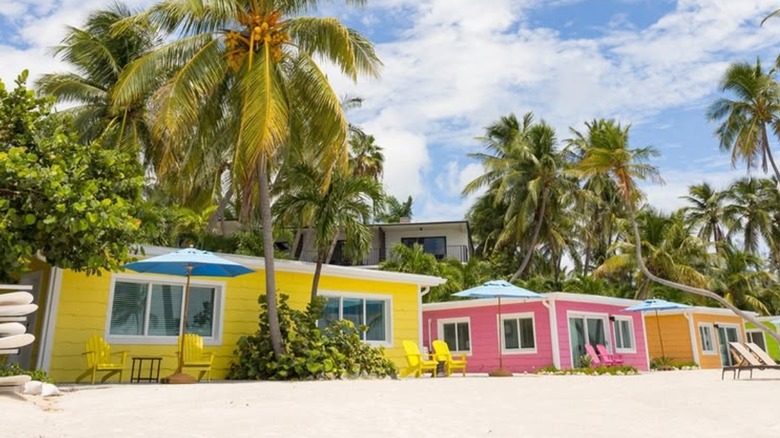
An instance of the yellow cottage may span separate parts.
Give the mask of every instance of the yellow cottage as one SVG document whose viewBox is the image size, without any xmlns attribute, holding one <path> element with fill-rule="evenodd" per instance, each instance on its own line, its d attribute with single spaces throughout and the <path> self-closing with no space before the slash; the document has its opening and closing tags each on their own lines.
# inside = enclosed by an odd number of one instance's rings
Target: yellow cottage
<svg viewBox="0 0 780 438">
<path fill-rule="evenodd" d="M 36 342 L 16 359 L 23 367 L 47 370 L 57 382 L 73 382 L 87 367 L 82 353 L 87 339 L 96 334 L 104 337 L 114 351 L 128 350 L 130 356 L 159 356 L 163 358 L 161 376 L 173 372 L 176 364 L 177 339 L 182 305 L 181 298 L 185 277 L 140 274 L 131 272 L 105 273 L 101 276 L 87 276 L 81 273 L 49 267 L 35 260 L 31 272 L 20 278 L 20 283 L 33 284 L 39 310 L 32 324 L 35 328 Z M 402 339 L 415 339 L 421 344 L 421 300 L 431 287 L 446 282 L 438 277 L 329 265 L 324 265 L 318 292 L 329 300 L 325 311 L 329 318 L 342 318 L 370 326 L 363 339 L 370 344 L 385 347 L 387 357 L 401 365 L 404 360 Z M 235 278 L 192 277 L 187 324 L 204 339 L 204 350 L 215 354 L 211 378 L 220 379 L 226 377 L 238 337 L 257 331 L 260 306 L 257 302 L 265 284 L 262 258 L 236 255 L 221 255 L 258 271 Z M 286 260 L 276 260 L 277 289 L 280 294 L 288 294 L 291 307 L 304 308 L 309 299 L 315 264 Z M 175 251 L 171 248 L 145 247 L 147 258 Z"/>
<path fill-rule="evenodd" d="M 729 351 L 728 342 L 743 342 L 746 338 L 742 319 L 731 311 L 723 308 L 693 307 L 685 309 L 659 311 L 658 313 L 650 312 L 645 313 L 645 320 L 648 352 L 651 359 L 662 357 L 662 349 L 665 356 L 677 362 L 695 362 L 702 368 L 716 368 L 732 365 L 733 359 Z M 663 349 L 660 343 L 663 339 Z"/>
</svg>

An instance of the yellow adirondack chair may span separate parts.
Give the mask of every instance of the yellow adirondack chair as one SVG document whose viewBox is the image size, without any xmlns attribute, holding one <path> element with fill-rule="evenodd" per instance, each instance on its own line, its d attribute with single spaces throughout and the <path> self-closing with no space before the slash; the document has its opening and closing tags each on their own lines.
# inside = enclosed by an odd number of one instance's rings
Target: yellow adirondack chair
<svg viewBox="0 0 780 438">
<path fill-rule="evenodd" d="M 114 374 L 119 374 L 119 383 L 121 383 L 123 371 L 126 366 L 128 351 L 122 351 L 111 353 L 109 344 L 99 335 L 93 335 L 88 340 L 85 346 L 85 351 L 82 355 L 85 357 L 88 369 L 75 380 L 78 382 L 91 374 L 91 383 L 95 385 L 96 376 L 97 372 L 107 372 L 100 382 L 104 382 Z M 112 362 L 111 355 L 121 355 L 121 360 L 118 362 Z"/>
<path fill-rule="evenodd" d="M 445 372 L 446 376 L 450 376 L 454 370 L 462 370 L 462 375 L 466 376 L 466 355 L 462 355 L 460 359 L 455 359 L 451 353 L 446 342 L 442 340 L 436 340 L 432 342 L 435 353 L 434 356 L 437 361 L 445 361 Z"/>
<path fill-rule="evenodd" d="M 213 353 L 203 353 L 203 341 L 202 337 L 196 334 L 185 334 L 183 337 L 179 336 L 179 343 L 182 353 L 180 367 L 180 371 L 186 368 L 196 369 L 199 373 L 198 378 L 199 382 L 205 375 L 210 383 L 212 362 L 214 357 Z"/>
<path fill-rule="evenodd" d="M 416 377 L 421 377 L 423 372 L 429 371 L 433 371 L 433 377 L 436 377 L 438 363 L 434 360 L 430 360 L 430 358 L 423 358 L 416 343 L 408 340 L 404 340 L 403 343 L 406 359 L 409 366 L 401 370 L 401 378 L 412 374 Z"/>
</svg>

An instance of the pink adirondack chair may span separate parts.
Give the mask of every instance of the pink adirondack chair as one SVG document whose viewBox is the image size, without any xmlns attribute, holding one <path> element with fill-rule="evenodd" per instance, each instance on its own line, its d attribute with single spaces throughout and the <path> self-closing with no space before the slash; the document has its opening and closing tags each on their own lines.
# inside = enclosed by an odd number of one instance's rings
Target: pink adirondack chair
<svg viewBox="0 0 780 438">
<path fill-rule="evenodd" d="M 591 360 L 591 365 L 597 367 L 601 365 L 601 361 L 598 356 L 592 345 L 586 343 L 585 345 L 585 349 L 588 355 L 590 356 Z"/>
<path fill-rule="evenodd" d="M 601 359 L 604 365 L 608 366 L 623 365 L 623 358 L 619 355 L 613 355 L 609 353 L 604 345 L 598 344 L 597 343 L 596 348 Z"/>
</svg>

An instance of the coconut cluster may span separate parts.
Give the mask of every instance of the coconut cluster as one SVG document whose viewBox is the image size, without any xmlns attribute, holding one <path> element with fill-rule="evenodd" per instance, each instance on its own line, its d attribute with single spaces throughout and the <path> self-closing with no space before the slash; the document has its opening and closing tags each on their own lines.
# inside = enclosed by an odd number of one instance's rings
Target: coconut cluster
<svg viewBox="0 0 780 438">
<path fill-rule="evenodd" d="M 230 67 L 235 70 L 239 69 L 244 58 L 251 50 L 255 53 L 269 46 L 272 59 L 277 62 L 281 60 L 284 54 L 282 46 L 290 41 L 289 34 L 284 30 L 280 12 L 276 11 L 267 14 L 242 14 L 237 21 L 247 30 L 239 31 L 229 30 L 225 35 L 225 41 L 227 48 L 227 60 Z"/>
</svg>

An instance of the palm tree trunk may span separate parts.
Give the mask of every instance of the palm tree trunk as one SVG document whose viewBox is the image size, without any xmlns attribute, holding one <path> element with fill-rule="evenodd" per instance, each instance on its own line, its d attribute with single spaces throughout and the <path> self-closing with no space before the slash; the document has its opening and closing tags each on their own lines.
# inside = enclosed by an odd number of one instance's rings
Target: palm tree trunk
<svg viewBox="0 0 780 438">
<path fill-rule="evenodd" d="M 293 242 L 293 244 L 291 248 L 291 258 L 293 258 L 294 259 L 299 247 L 299 242 L 301 238 L 303 232 L 301 227 L 297 227 Z"/>
<path fill-rule="evenodd" d="M 777 179 L 777 184 L 780 185 L 780 171 L 777 166 L 773 157 L 769 143 L 768 138 L 765 126 L 762 133 L 763 137 L 763 143 L 766 154 L 774 171 L 775 175 Z"/>
<path fill-rule="evenodd" d="M 212 233 L 217 224 L 218 220 L 220 222 L 228 203 L 232 197 L 233 193 L 232 187 L 230 187 L 226 193 L 222 197 L 219 202 L 218 207 L 212 214 L 209 220 L 208 225 L 207 232 Z M 222 231 L 224 236 L 224 225 Z"/>
<path fill-rule="evenodd" d="M 630 220 L 633 228 L 635 243 L 637 263 L 643 273 L 651 280 L 662 285 L 681 291 L 700 296 L 711 298 L 732 311 L 740 317 L 752 323 L 758 328 L 774 338 L 780 344 L 780 333 L 774 331 L 766 326 L 753 316 L 739 309 L 719 295 L 708 290 L 689 286 L 660 278 L 650 272 L 644 264 L 641 251 L 641 239 L 638 225 L 635 218 L 634 209 L 630 200 L 626 201 Z"/>
<path fill-rule="evenodd" d="M 314 303 L 318 293 L 318 287 L 322 268 L 324 259 L 323 254 L 318 254 L 314 275 L 312 282 L 312 287 L 311 292 L 310 303 Z"/>
<path fill-rule="evenodd" d="M 314 276 L 312 281 L 312 285 L 310 302 L 313 303 L 316 298 L 318 294 L 318 287 L 321 274 L 322 267 L 325 262 L 330 263 L 338 237 L 338 235 L 335 235 L 327 253 L 325 253 L 318 251 L 317 262 L 316 264 Z"/>
<path fill-rule="evenodd" d="M 274 242 L 271 215 L 270 193 L 267 170 L 267 159 L 263 153 L 258 168 L 259 188 L 263 242 L 265 271 L 266 297 L 270 337 L 272 346 L 276 359 L 279 360 L 284 351 L 282 340 L 278 315 L 275 276 L 274 255 Z"/>
<path fill-rule="evenodd" d="M 521 276 L 529 263 L 538 239 L 543 220 L 546 207 L 547 197 L 547 189 L 544 189 L 542 195 L 541 204 L 537 212 L 537 220 L 535 224 L 530 245 L 525 255 L 519 268 L 510 279 L 511 283 Z"/>
</svg>

